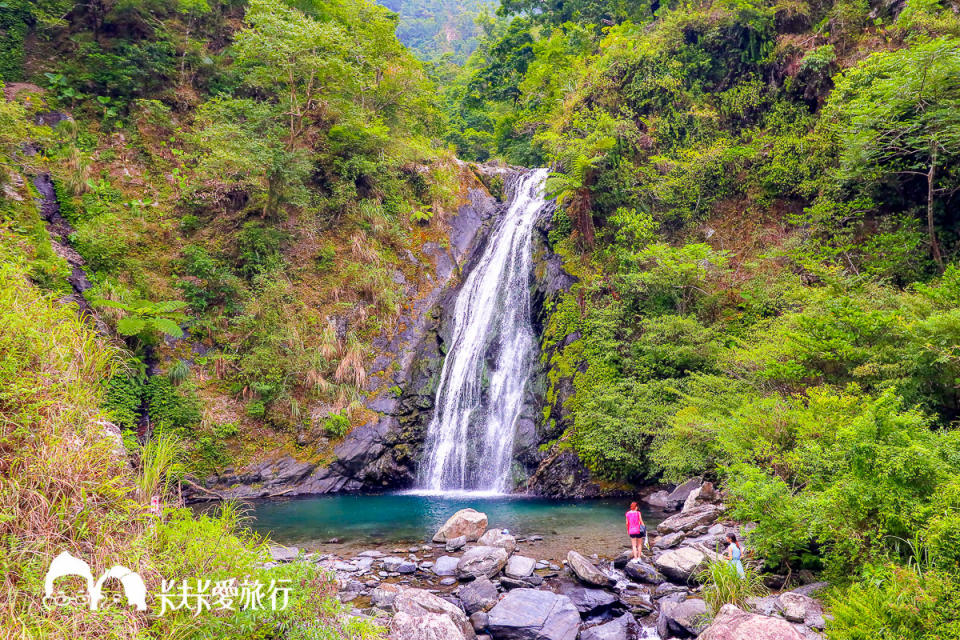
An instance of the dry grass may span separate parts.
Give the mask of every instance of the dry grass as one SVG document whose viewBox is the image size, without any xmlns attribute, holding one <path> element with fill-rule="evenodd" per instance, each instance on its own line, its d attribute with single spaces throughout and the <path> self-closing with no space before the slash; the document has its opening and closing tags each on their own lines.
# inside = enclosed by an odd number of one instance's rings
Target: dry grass
<svg viewBox="0 0 960 640">
<path fill-rule="evenodd" d="M 99 612 L 62 607 L 49 612 L 42 607 L 42 579 L 52 558 L 64 550 L 85 559 L 97 573 L 114 564 L 134 565 L 129 540 L 142 530 L 143 508 L 132 500 L 132 474 L 119 442 L 106 434 L 107 417 L 99 408 L 105 379 L 111 374 L 116 361 L 114 350 L 79 319 L 72 308 L 55 306 L 26 281 L 19 267 L 10 261 L 0 266 L 0 522 L 0 627 L 7 636 L 65 638 L 82 637 L 131 638 L 147 624 L 144 615 L 122 607 Z"/>
</svg>

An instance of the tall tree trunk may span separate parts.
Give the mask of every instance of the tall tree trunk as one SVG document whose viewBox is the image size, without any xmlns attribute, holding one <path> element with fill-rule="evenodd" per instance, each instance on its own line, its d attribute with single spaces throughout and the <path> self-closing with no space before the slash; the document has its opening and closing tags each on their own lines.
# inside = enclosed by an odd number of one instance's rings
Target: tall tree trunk
<svg viewBox="0 0 960 640">
<path fill-rule="evenodd" d="M 942 256 L 936 235 L 934 223 L 934 205 L 937 152 L 936 145 L 931 143 L 931 156 L 930 165 L 927 176 L 928 183 L 927 206 L 927 227 L 931 248 L 932 256 L 942 273 L 945 269 Z"/>
</svg>

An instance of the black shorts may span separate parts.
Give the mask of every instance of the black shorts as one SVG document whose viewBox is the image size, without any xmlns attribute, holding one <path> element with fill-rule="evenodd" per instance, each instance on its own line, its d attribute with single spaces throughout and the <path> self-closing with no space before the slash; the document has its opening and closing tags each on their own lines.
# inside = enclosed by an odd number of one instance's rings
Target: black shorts
<svg viewBox="0 0 960 640">
<path fill-rule="evenodd" d="M 641 527 L 640 532 L 636 534 L 628 534 L 630 538 L 639 539 L 643 539 L 646 535 L 646 531 L 645 527 Z"/>
<path fill-rule="evenodd" d="M 641 533 L 637 534 L 629 534 L 629 537 L 635 539 L 643 539 L 645 536 L 645 534 Z"/>
</svg>

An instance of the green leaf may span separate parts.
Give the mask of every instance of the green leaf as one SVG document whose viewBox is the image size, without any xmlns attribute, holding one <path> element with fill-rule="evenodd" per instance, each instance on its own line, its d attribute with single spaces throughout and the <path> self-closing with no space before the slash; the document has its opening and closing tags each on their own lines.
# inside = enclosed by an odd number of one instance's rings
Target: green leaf
<svg viewBox="0 0 960 640">
<path fill-rule="evenodd" d="M 130 311 L 130 308 L 126 305 L 117 301 L 105 299 L 96 299 L 91 301 L 91 304 L 96 307 L 107 307 Z"/>
<path fill-rule="evenodd" d="M 162 332 L 173 337 L 180 338 L 184 336 L 183 332 L 176 322 L 167 318 L 154 318 L 150 320 L 153 327 Z"/>
<path fill-rule="evenodd" d="M 126 316 L 117 322 L 117 330 L 121 335 L 128 336 L 134 336 L 140 334 L 144 329 L 146 325 L 144 320 L 135 316 Z"/>
<path fill-rule="evenodd" d="M 157 310 L 153 302 L 146 300 L 137 300 L 130 303 L 130 308 L 136 312 L 145 313 L 155 313 Z"/>
<path fill-rule="evenodd" d="M 155 304 L 155 308 L 157 312 L 166 313 L 177 311 L 186 307 L 186 303 L 178 300 L 171 300 L 167 301 L 162 301 Z"/>
</svg>

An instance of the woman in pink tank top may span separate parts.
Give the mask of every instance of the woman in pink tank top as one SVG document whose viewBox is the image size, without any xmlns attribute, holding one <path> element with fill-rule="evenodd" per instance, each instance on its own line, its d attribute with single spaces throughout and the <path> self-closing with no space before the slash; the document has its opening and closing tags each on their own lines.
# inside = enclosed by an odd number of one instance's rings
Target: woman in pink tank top
<svg viewBox="0 0 960 640">
<path fill-rule="evenodd" d="M 639 559 L 642 555 L 642 546 L 646 533 L 646 529 L 640 512 L 638 508 L 638 503 L 634 502 L 630 504 L 630 510 L 625 514 L 626 518 L 627 531 L 631 541 L 633 559 Z"/>
</svg>

